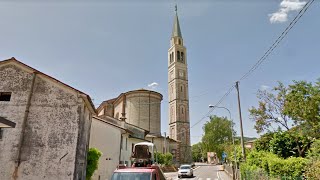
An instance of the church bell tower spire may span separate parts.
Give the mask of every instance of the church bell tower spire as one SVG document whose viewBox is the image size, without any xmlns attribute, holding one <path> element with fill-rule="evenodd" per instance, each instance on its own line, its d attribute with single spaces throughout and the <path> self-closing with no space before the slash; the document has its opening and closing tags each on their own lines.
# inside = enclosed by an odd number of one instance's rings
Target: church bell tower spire
<svg viewBox="0 0 320 180">
<path fill-rule="evenodd" d="M 181 32 L 177 10 L 177 6 L 175 6 L 175 14 L 173 28 L 170 41 L 170 47 L 168 51 L 168 72 L 169 112 L 169 137 L 176 140 L 181 142 L 179 148 L 176 152 L 176 156 L 180 164 L 186 163 L 190 163 L 192 160 L 191 154 L 190 137 L 190 130 L 189 109 L 188 72 L 187 63 L 186 48 L 183 43 L 182 33 Z"/>
</svg>

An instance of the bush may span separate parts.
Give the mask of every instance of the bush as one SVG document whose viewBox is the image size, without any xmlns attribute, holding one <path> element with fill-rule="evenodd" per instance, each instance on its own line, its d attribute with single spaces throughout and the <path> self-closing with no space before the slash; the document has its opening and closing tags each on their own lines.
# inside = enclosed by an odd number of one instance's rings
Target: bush
<svg viewBox="0 0 320 180">
<path fill-rule="evenodd" d="M 157 157 L 157 162 L 160 164 L 167 165 L 171 165 L 172 163 L 173 155 L 170 153 L 163 154 L 161 153 L 156 152 L 155 154 Z"/>
<path fill-rule="evenodd" d="M 315 140 L 312 144 L 308 152 L 307 153 L 307 158 L 309 159 L 320 160 L 320 138 L 319 140 Z"/>
<path fill-rule="evenodd" d="M 100 158 L 102 154 L 98 149 L 94 148 L 90 148 L 87 155 L 87 162 L 86 175 L 86 179 L 89 180 L 90 180 L 94 172 L 98 167 L 99 158 Z"/>
<path fill-rule="evenodd" d="M 298 157 L 299 158 L 293 157 L 287 159 L 277 158 L 272 158 L 268 161 L 269 173 L 271 176 L 275 177 L 279 176 L 283 176 L 295 178 L 302 176 L 303 173 L 306 166 L 308 162 L 308 160 L 304 158 Z"/>
<path fill-rule="evenodd" d="M 273 138 L 270 140 L 269 145 L 270 146 L 269 148 L 271 152 L 279 156 L 279 157 L 286 158 L 293 156 L 295 157 L 299 156 L 299 154 L 297 150 L 297 144 L 294 139 L 298 137 L 295 137 L 287 131 L 284 132 L 278 132 L 274 133 Z"/>
<path fill-rule="evenodd" d="M 168 153 L 164 154 L 164 164 L 167 165 L 171 165 L 172 163 L 173 155 L 171 153 Z"/>
<path fill-rule="evenodd" d="M 315 160 L 317 161 L 312 161 L 308 164 L 307 169 L 305 173 L 305 176 L 307 179 L 314 180 L 320 179 L 320 160 Z"/>
<path fill-rule="evenodd" d="M 261 177 L 262 178 L 257 178 L 259 179 L 264 178 L 267 173 L 269 176 L 277 178 L 278 177 L 286 176 L 286 178 L 299 178 L 301 177 L 308 162 L 308 160 L 304 158 L 298 157 L 299 158 L 293 157 L 289 157 L 291 158 L 285 159 L 281 158 L 269 152 L 257 151 L 252 151 L 247 157 L 247 161 L 240 166 L 241 173 L 245 178 L 249 175 L 251 176 L 249 177 L 254 177 L 254 175 Z"/>
<path fill-rule="evenodd" d="M 270 142 L 273 138 L 274 133 L 267 133 L 263 135 L 260 138 L 255 140 L 254 143 L 254 149 L 258 151 L 270 151 Z"/>
<path fill-rule="evenodd" d="M 307 154 L 307 158 L 310 160 L 307 166 L 305 174 L 306 178 L 309 179 L 313 180 L 314 179 L 320 179 L 320 140 L 317 140 L 313 142 L 310 149 Z"/>
</svg>

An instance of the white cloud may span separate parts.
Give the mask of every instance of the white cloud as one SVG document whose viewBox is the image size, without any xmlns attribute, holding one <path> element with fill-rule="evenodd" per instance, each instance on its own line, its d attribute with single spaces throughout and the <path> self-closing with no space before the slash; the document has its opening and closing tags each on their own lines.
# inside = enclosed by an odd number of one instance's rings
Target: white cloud
<svg viewBox="0 0 320 180">
<path fill-rule="evenodd" d="M 260 87 L 260 91 L 261 89 L 262 91 L 270 89 L 270 87 L 266 85 L 261 85 Z"/>
<path fill-rule="evenodd" d="M 306 3 L 306 2 L 298 0 L 283 0 L 280 4 L 280 8 L 277 12 L 270 14 L 269 13 L 270 18 L 270 22 L 273 23 L 279 23 L 286 22 L 288 19 L 288 14 L 292 11 L 298 11 L 303 8 L 303 7 Z"/>
<path fill-rule="evenodd" d="M 148 87 L 152 89 L 156 89 L 159 84 L 157 82 L 153 82 L 149 84 L 148 83 Z"/>
</svg>

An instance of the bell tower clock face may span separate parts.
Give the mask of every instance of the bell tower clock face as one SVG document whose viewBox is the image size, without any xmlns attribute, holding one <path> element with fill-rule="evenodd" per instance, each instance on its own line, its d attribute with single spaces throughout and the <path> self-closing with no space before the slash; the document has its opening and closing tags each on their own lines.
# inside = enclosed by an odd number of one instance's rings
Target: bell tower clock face
<svg viewBox="0 0 320 180">
<path fill-rule="evenodd" d="M 184 77 L 184 72 L 183 71 L 179 71 L 179 77 L 182 77 L 180 78 Z"/>
</svg>

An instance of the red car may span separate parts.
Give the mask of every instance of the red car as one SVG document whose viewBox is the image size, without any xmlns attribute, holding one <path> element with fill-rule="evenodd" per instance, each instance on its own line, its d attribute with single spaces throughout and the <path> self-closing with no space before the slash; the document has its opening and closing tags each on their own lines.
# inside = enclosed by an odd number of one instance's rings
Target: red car
<svg viewBox="0 0 320 180">
<path fill-rule="evenodd" d="M 153 166 L 149 167 L 119 167 L 119 169 L 115 170 L 112 176 L 111 180 L 166 180 L 166 179 L 163 173 L 158 166 Z"/>
</svg>

